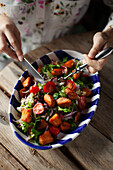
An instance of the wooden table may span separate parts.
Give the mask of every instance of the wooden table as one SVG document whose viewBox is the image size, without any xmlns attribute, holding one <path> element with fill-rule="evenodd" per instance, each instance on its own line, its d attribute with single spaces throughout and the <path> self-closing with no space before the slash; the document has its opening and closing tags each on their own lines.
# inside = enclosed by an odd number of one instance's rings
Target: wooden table
<svg viewBox="0 0 113 170">
<path fill-rule="evenodd" d="M 10 97 L 14 87 L 18 79 L 23 72 L 23 68 L 19 65 L 14 62 L 12 62 L 3 69 L 0 73 L 0 145 L 0 170 L 4 170 L 9 169 L 13 170 L 17 169 L 24 170 L 22 169 L 41 170 L 69 170 L 84 169 L 95 170 L 99 169 L 104 170 L 113 170 L 113 56 L 111 56 L 108 62 L 100 72 L 101 90 L 101 97 L 99 103 L 98 108 L 91 121 L 87 128 L 80 134 L 78 138 L 62 147 L 52 150 L 36 150 L 28 147 L 19 141 L 14 135 L 9 125 L 8 114 L 8 109 Z M 68 36 L 54 41 L 26 54 L 26 56 L 30 62 L 32 62 L 49 52 L 54 51 L 61 49 L 66 49 L 75 50 L 87 54 L 92 45 L 92 39 L 94 32 L 89 32 L 85 33 Z"/>
</svg>

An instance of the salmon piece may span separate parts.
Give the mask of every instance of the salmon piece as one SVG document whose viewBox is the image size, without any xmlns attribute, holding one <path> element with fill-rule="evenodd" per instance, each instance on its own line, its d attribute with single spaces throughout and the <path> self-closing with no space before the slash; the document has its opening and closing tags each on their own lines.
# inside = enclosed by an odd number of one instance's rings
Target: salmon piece
<svg viewBox="0 0 113 170">
<path fill-rule="evenodd" d="M 65 67 L 70 68 L 74 66 L 74 61 L 73 60 L 69 60 L 62 65 L 67 66 Z"/>
<path fill-rule="evenodd" d="M 30 123 L 32 120 L 32 109 L 25 109 L 25 107 L 22 111 L 22 114 L 21 119 L 23 122 Z"/>
<path fill-rule="evenodd" d="M 58 76 L 62 74 L 62 68 L 54 68 L 56 69 L 52 69 L 51 72 L 52 75 Z"/>
<path fill-rule="evenodd" d="M 29 87 L 31 83 L 31 77 L 27 77 L 22 84 L 24 88 L 25 87 Z"/>
<path fill-rule="evenodd" d="M 44 145 L 48 144 L 52 142 L 53 142 L 54 139 L 53 138 L 49 130 L 45 131 L 42 135 L 39 136 L 39 144 Z"/>
<path fill-rule="evenodd" d="M 56 101 L 59 106 L 64 107 L 69 107 L 71 104 L 71 100 L 67 98 L 63 97 L 61 97 L 56 100 Z"/>
<path fill-rule="evenodd" d="M 60 116 L 56 113 L 49 119 L 49 123 L 55 126 L 59 126 L 61 123 L 62 122 Z"/>
<path fill-rule="evenodd" d="M 42 65 L 38 67 L 37 71 L 40 73 L 41 73 L 41 68 L 43 68 L 43 66 Z"/>
<path fill-rule="evenodd" d="M 89 88 L 83 87 L 81 90 L 86 93 L 83 95 L 86 97 L 90 95 L 91 94 L 91 90 L 87 89 Z"/>
<path fill-rule="evenodd" d="M 81 73 L 80 71 L 79 73 L 75 73 L 73 76 L 73 77 L 75 80 L 78 79 Z M 74 70 L 71 71 L 74 72 Z"/>
<path fill-rule="evenodd" d="M 82 113 L 78 112 L 75 117 L 75 121 L 74 119 L 75 123 L 78 122 L 79 118 L 80 119 L 81 114 Z"/>
<path fill-rule="evenodd" d="M 64 94 L 67 94 L 73 91 L 69 88 L 65 88 L 64 92 L 66 93 Z"/>
<path fill-rule="evenodd" d="M 38 126 L 37 125 L 37 130 L 45 129 L 48 125 L 48 123 L 43 119 L 41 119 L 41 120 Z"/>
<path fill-rule="evenodd" d="M 55 100 L 51 95 L 47 94 L 44 95 L 44 101 L 49 105 L 47 106 L 54 107 L 55 105 Z"/>
<path fill-rule="evenodd" d="M 67 122 L 62 122 L 60 126 L 60 129 L 63 131 L 69 130 L 71 127 L 71 125 Z"/>
<path fill-rule="evenodd" d="M 76 99 L 77 99 L 78 96 L 76 92 L 74 91 L 70 92 L 68 94 L 69 99 L 73 100 Z"/>
<path fill-rule="evenodd" d="M 29 92 L 25 93 L 25 92 L 29 90 L 26 88 L 22 88 L 19 92 L 21 98 L 24 97 L 24 96 L 29 94 Z"/>
</svg>

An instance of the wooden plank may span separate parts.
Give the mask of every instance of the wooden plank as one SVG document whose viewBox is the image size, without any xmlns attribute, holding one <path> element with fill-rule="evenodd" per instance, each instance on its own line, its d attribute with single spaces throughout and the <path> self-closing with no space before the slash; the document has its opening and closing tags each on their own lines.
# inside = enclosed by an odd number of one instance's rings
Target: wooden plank
<svg viewBox="0 0 113 170">
<path fill-rule="evenodd" d="M 19 77 L 22 75 L 23 71 L 12 62 L 8 64 L 8 66 L 3 69 L 0 73 L 0 87 L 5 90 L 10 94 L 13 90 L 14 86 L 16 83 Z"/>
<path fill-rule="evenodd" d="M 104 93 L 110 97 L 112 100 L 113 98 L 113 75 L 112 77 L 113 73 L 113 54 L 111 55 L 110 56 L 107 63 L 105 64 L 103 68 L 100 72 L 100 76 L 101 86 L 101 90 L 105 92 Z"/>
<path fill-rule="evenodd" d="M 14 135 L 10 127 L 9 128 L 8 117 L 8 110 L 9 98 L 0 90 L 0 112 L 0 133 L 0 137 L 1 135 L 0 141 L 9 152 L 18 160 L 28 169 L 35 170 L 39 169 L 43 170 L 48 169 L 46 170 L 52 169 L 52 170 L 56 169 L 60 170 L 64 169 L 66 170 L 71 169 L 69 170 L 78 169 L 78 167 L 65 156 L 59 149 L 42 151 L 40 150 L 36 150 L 28 147 L 19 141 Z"/>
<path fill-rule="evenodd" d="M 16 159 L 15 161 L 15 159 L 1 144 L 0 147 L 0 169 L 3 170 L 7 170 L 5 169 L 10 170 L 21 169 L 22 170 L 27 169 L 25 168 L 20 164 L 19 163 Z"/>
<path fill-rule="evenodd" d="M 81 162 L 83 167 L 85 167 L 85 169 L 92 170 L 98 170 L 96 169 L 103 170 L 109 170 L 113 169 L 113 143 L 110 141 L 100 133 L 94 128 L 90 125 L 81 133 L 81 134 L 79 137 L 70 143 L 66 144 L 66 146 L 71 153 L 72 153 L 74 157 L 77 157 L 80 162 Z"/>
<path fill-rule="evenodd" d="M 113 100 L 107 96 L 107 95 L 102 92 L 101 91 L 101 96 L 97 110 L 95 113 L 91 122 L 91 125 L 97 129 L 108 138 L 112 141 L 113 141 Z"/>
<path fill-rule="evenodd" d="M 82 53 L 88 53 L 88 52 L 92 45 L 92 38 L 94 34 L 94 32 L 85 32 L 87 33 L 77 34 L 76 34 L 68 36 L 62 37 L 64 38 L 57 39 L 49 43 L 44 45 L 46 47 L 50 50 L 53 51 L 55 51 L 63 49 L 73 50 L 78 51 Z"/>
</svg>

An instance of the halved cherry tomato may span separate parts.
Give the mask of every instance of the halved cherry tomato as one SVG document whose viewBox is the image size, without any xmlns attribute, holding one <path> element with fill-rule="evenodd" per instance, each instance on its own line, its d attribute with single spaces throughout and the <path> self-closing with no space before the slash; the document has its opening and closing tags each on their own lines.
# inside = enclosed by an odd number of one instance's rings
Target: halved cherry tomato
<svg viewBox="0 0 113 170">
<path fill-rule="evenodd" d="M 49 129 L 53 136 L 54 135 L 55 136 L 59 134 L 60 130 L 60 128 L 58 127 L 53 126 L 49 126 Z"/>
<path fill-rule="evenodd" d="M 75 83 L 73 81 L 69 80 L 66 81 L 66 86 L 72 90 L 75 90 Z"/>
<path fill-rule="evenodd" d="M 35 104 L 35 107 L 34 105 L 33 110 L 34 114 L 42 114 L 44 112 L 44 108 L 42 103 L 38 102 L 40 103 Z"/>
<path fill-rule="evenodd" d="M 56 89 L 55 83 L 51 81 L 49 82 L 48 82 L 44 85 L 43 90 L 45 93 L 50 93 L 51 94 L 55 93 Z"/>
<path fill-rule="evenodd" d="M 39 87 L 37 86 L 32 86 L 29 88 L 29 92 L 35 94 L 39 92 Z"/>
</svg>

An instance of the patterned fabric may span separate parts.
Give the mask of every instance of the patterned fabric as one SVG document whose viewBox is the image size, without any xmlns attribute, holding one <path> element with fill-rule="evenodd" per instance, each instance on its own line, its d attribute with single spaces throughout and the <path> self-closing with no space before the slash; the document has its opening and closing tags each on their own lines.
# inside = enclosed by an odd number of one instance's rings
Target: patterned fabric
<svg viewBox="0 0 113 170">
<path fill-rule="evenodd" d="M 15 23 L 21 33 L 22 40 L 22 44 L 24 52 L 25 53 L 45 43 L 49 42 L 54 39 L 64 35 L 65 33 L 69 32 L 70 28 L 82 18 L 88 7 L 90 0 L 70 0 L 19 0 L 13 0 L 7 1 L 9 0 L 2 0 L 0 4 L 0 12 L 2 15 L 6 15 L 10 17 Z"/>
<path fill-rule="evenodd" d="M 15 23 L 19 30 L 21 34 L 22 40 L 23 52 L 25 53 L 35 48 L 40 46 L 44 43 L 50 42 L 52 40 L 59 37 L 59 36 L 63 36 L 64 34 L 69 32 L 70 28 L 80 20 L 86 12 L 90 2 L 90 0 L 9 0 L 1 0 L 0 3 L 0 12 L 2 15 L 6 15 L 10 17 Z M 113 1 L 109 1 L 105 0 L 103 1 L 110 6 L 113 6 Z"/>
</svg>

